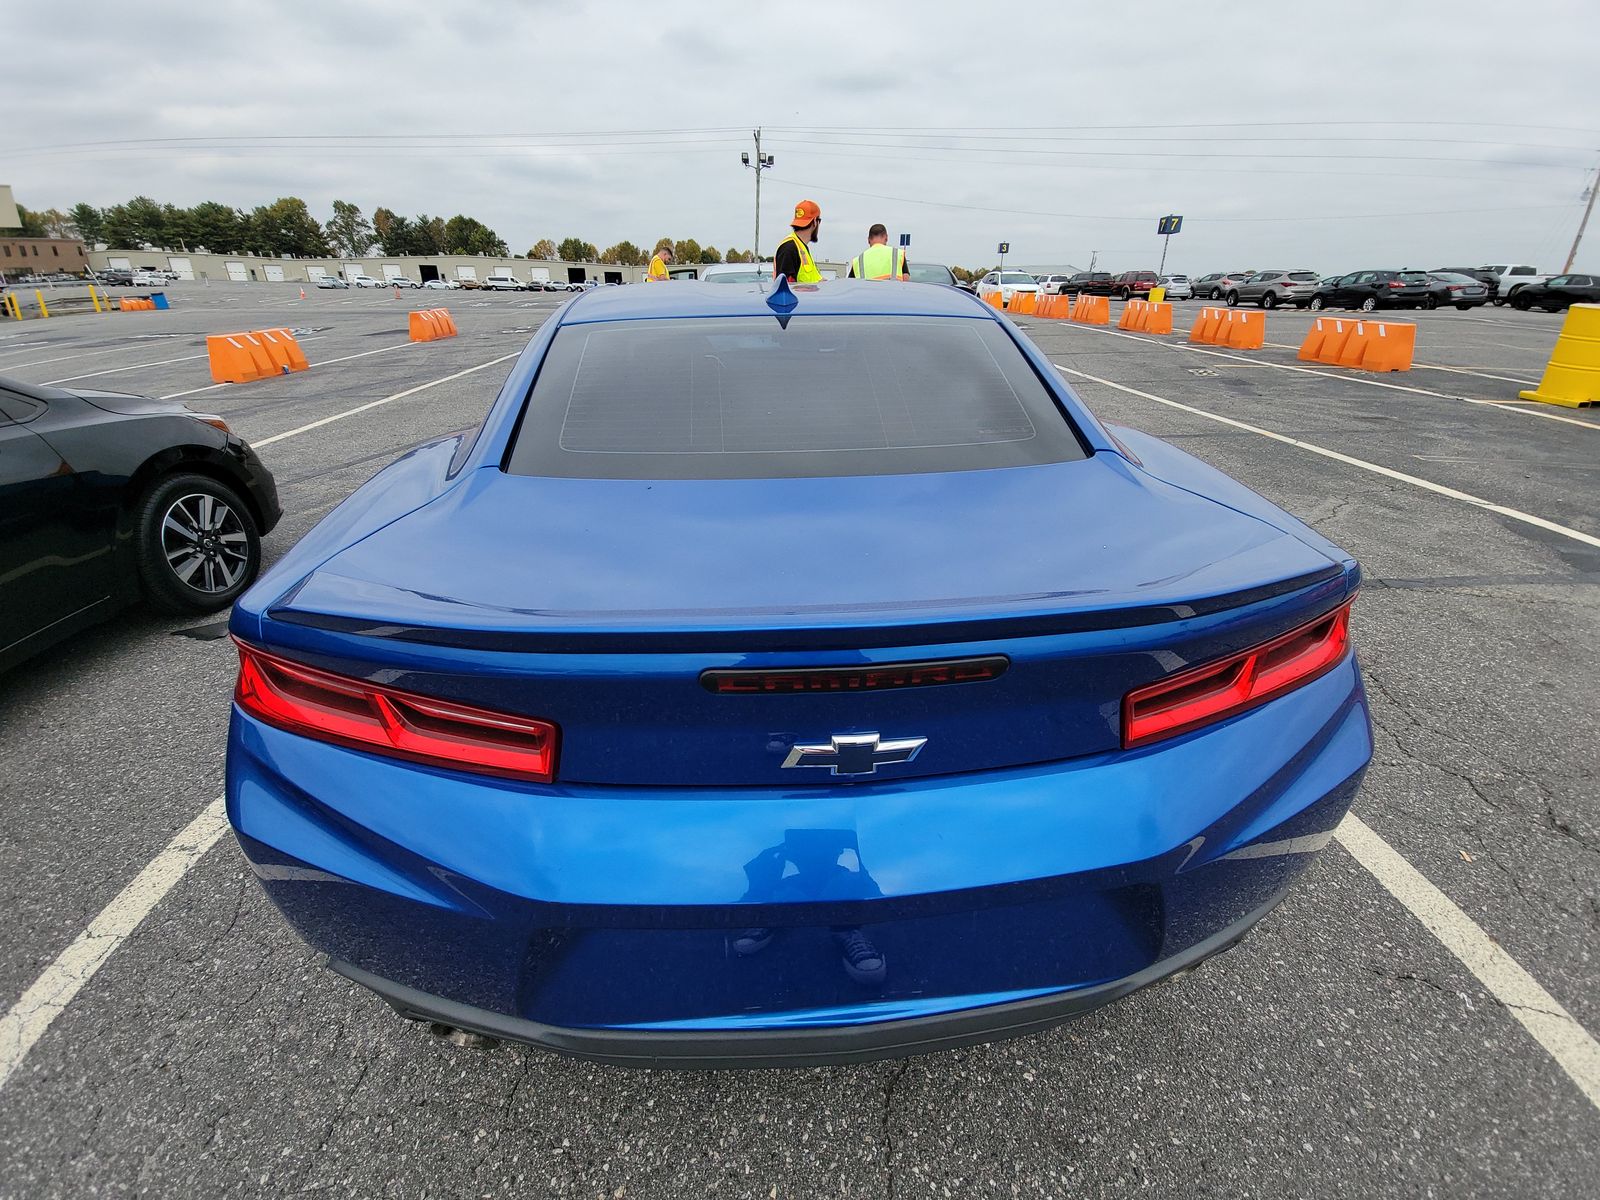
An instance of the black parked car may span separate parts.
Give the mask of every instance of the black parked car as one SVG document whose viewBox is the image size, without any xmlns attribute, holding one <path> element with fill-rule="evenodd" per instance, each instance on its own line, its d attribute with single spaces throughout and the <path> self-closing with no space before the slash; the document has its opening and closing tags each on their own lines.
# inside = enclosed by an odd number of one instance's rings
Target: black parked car
<svg viewBox="0 0 1600 1200">
<path fill-rule="evenodd" d="M 1428 272 L 1428 295 L 1423 305 L 1430 309 L 1451 305 L 1462 311 L 1487 304 L 1491 298 L 1488 286 L 1479 279 L 1467 274 L 1443 271 Z"/>
<path fill-rule="evenodd" d="M 132 286 L 133 271 L 116 268 L 109 268 L 96 273 L 101 284 L 108 287 L 127 286 Z"/>
<path fill-rule="evenodd" d="M 1061 286 L 1061 293 L 1067 295 L 1110 295 L 1112 275 L 1107 272 L 1080 272 L 1071 276 L 1069 280 Z"/>
<path fill-rule="evenodd" d="M 1600 304 L 1600 277 L 1582 274 L 1568 274 L 1554 277 L 1546 282 L 1520 286 L 1512 293 L 1508 301 L 1511 307 L 1521 310 L 1538 309 L 1560 312 L 1575 303 Z"/>
<path fill-rule="evenodd" d="M 225 609 L 252 582 L 259 569 L 261 538 L 280 518 L 275 481 L 250 447 L 219 418 L 195 413 L 182 405 L 128 394 L 40 387 L 0 377 L 0 670 L 12 665 L 142 599 L 167 613 L 201 613 Z"/>
<path fill-rule="evenodd" d="M 1325 280 L 1311 298 L 1309 306 L 1314 312 L 1331 307 L 1370 311 L 1385 307 L 1418 307 L 1424 305 L 1428 297 L 1428 274 L 1420 271 L 1368 270 L 1355 272 L 1339 277 L 1329 285 Z"/>
</svg>

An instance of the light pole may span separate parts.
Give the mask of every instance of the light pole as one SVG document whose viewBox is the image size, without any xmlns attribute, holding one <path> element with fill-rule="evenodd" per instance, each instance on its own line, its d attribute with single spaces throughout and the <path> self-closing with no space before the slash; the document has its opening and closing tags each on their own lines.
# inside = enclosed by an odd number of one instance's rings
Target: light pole
<svg viewBox="0 0 1600 1200">
<path fill-rule="evenodd" d="M 753 164 L 749 152 L 742 152 L 741 159 L 744 167 L 755 169 L 755 211 L 754 258 L 758 264 L 761 260 L 759 249 L 760 223 L 760 203 L 761 175 L 764 170 L 773 167 L 774 156 L 761 154 L 761 131 L 759 127 L 753 131 L 755 146 L 755 160 Z"/>
</svg>

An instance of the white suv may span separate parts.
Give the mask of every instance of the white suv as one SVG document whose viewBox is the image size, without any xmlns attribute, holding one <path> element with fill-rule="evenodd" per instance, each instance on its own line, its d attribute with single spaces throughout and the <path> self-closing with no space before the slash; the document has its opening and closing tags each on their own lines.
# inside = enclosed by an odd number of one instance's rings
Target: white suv
<svg viewBox="0 0 1600 1200">
<path fill-rule="evenodd" d="M 360 273 L 347 276 L 347 282 L 358 288 L 381 288 L 387 286 L 383 281 Z"/>
</svg>

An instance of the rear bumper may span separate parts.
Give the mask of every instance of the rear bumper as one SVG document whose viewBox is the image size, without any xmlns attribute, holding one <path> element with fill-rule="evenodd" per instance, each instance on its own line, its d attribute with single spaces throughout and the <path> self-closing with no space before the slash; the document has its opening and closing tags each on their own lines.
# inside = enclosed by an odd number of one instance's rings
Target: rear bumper
<svg viewBox="0 0 1600 1200">
<path fill-rule="evenodd" d="M 1217 726 L 1149 749 L 970 775 L 796 789 L 539 787 L 473 780 L 305 740 L 233 714 L 228 763 L 227 807 L 241 846 L 269 895 L 302 936 L 346 974 L 413 1015 L 612 1062 L 746 1065 L 845 1061 L 911 1053 L 1025 1033 L 1106 1003 L 1228 946 L 1276 902 L 1325 844 L 1353 799 L 1372 751 L 1366 704 L 1353 658 L 1338 668 L 1300 690 Z M 838 935 L 860 932 L 881 951 L 887 968 L 871 983 L 842 970 Z"/>
<path fill-rule="evenodd" d="M 1056 994 L 938 1014 L 852 1026 L 700 1032 L 557 1027 L 448 1000 L 385 979 L 341 961 L 329 960 L 330 969 L 376 993 L 405 1018 L 436 1022 L 503 1040 L 533 1045 L 578 1058 L 620 1066 L 680 1069 L 775 1068 L 833 1065 L 923 1054 L 1037 1033 L 1111 1003 L 1135 991 L 1186 970 L 1233 947 L 1288 894 L 1285 888 L 1243 917 L 1183 951 L 1121 979 Z"/>
</svg>

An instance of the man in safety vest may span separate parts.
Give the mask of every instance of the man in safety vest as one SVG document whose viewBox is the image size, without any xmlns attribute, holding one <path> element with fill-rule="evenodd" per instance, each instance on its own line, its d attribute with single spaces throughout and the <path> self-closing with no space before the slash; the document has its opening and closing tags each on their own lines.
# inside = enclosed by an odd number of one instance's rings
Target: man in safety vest
<svg viewBox="0 0 1600 1200">
<path fill-rule="evenodd" d="M 674 257 L 672 247 L 664 244 L 653 255 L 648 265 L 645 282 L 666 282 L 670 280 L 668 268 Z"/>
<path fill-rule="evenodd" d="M 909 280 L 906 250 L 890 248 L 887 243 L 888 235 L 885 225 L 878 223 L 871 227 L 868 234 L 868 248 L 853 259 L 847 277 L 872 280 L 887 279 Z"/>
<path fill-rule="evenodd" d="M 820 208 L 813 200 L 803 200 L 796 205 L 791 225 L 791 234 L 780 242 L 774 257 L 774 277 L 785 276 L 792 282 L 800 284 L 817 284 L 823 279 L 814 262 L 808 246 L 816 242 L 820 225 Z"/>
</svg>

